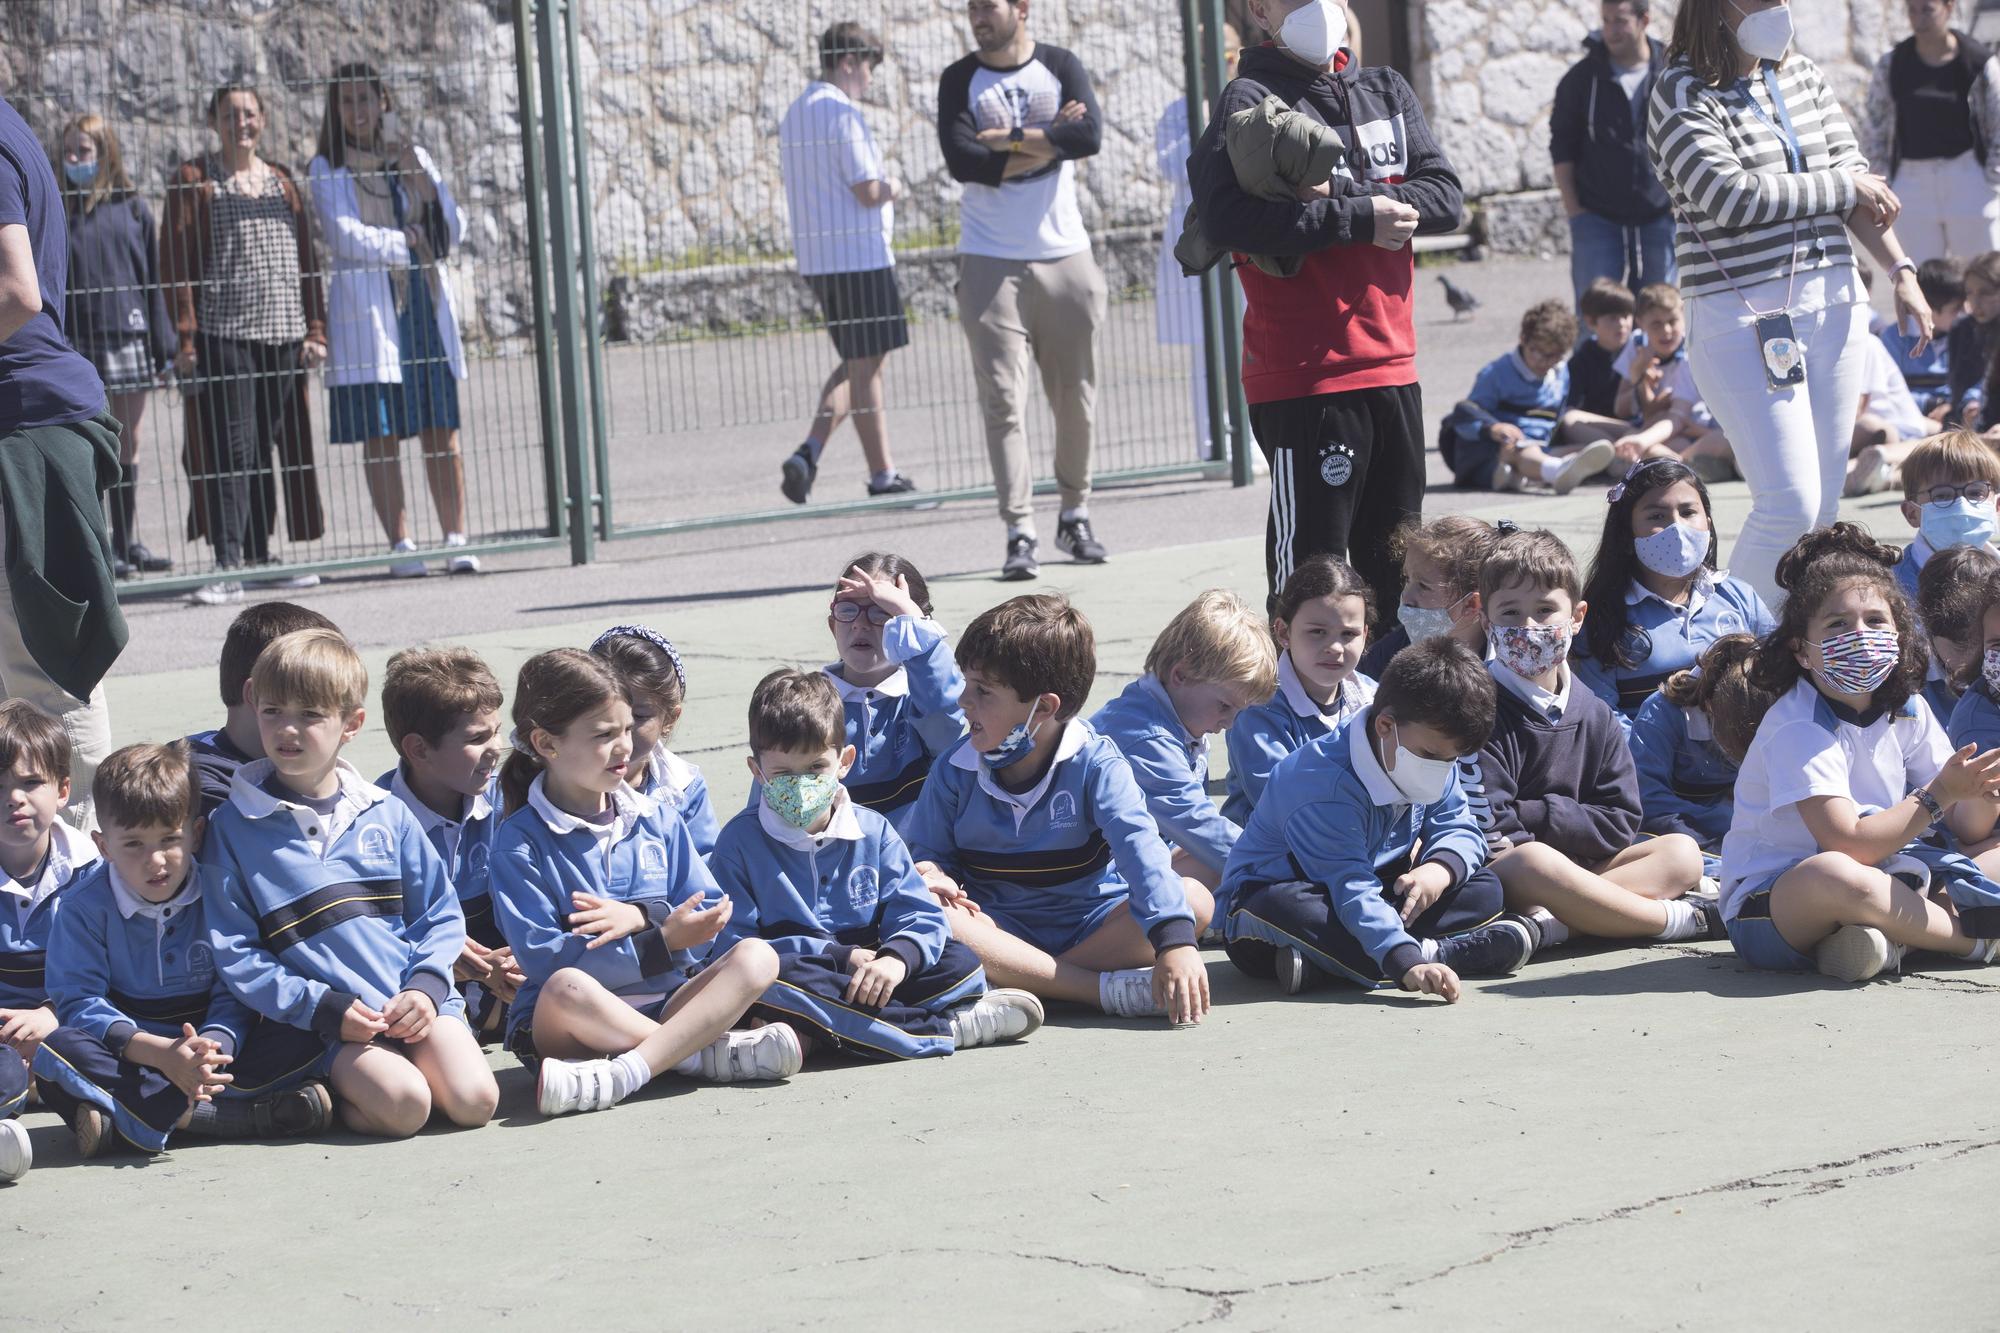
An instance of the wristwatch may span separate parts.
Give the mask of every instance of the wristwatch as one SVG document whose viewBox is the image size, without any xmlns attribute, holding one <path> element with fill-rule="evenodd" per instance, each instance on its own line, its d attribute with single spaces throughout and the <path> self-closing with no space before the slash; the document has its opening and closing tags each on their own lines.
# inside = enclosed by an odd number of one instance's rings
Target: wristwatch
<svg viewBox="0 0 2000 1333">
<path fill-rule="evenodd" d="M 1008 142 L 1008 152 L 1018 152 L 1022 149 L 1024 142 L 1024 127 L 1016 123 L 1010 130 Z"/>
<path fill-rule="evenodd" d="M 1892 267 L 1891 274 L 1892 283 L 1902 271 L 1907 270 L 1914 275 L 1918 273 L 1919 266 L 1916 261 L 1906 256 Z"/>
<path fill-rule="evenodd" d="M 1922 807 L 1928 812 L 1930 825 L 1934 827 L 1943 821 L 1945 813 L 1940 803 L 1928 789 L 1919 787 L 1912 793 Z"/>
</svg>

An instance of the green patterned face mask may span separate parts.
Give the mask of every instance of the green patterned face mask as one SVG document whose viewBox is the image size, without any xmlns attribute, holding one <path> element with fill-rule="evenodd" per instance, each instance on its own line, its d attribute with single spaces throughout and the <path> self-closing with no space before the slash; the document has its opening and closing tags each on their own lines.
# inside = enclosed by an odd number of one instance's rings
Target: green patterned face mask
<svg viewBox="0 0 2000 1333">
<path fill-rule="evenodd" d="M 765 780 L 763 799 L 786 824 L 807 831 L 822 818 L 833 805 L 841 782 L 836 774 L 829 772 L 814 774 L 781 774 Z"/>
</svg>

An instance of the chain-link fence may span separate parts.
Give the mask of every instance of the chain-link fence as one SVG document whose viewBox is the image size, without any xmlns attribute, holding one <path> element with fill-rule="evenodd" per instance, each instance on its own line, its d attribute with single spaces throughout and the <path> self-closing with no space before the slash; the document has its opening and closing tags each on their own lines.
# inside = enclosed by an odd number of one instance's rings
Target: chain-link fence
<svg viewBox="0 0 2000 1333">
<path fill-rule="evenodd" d="M 854 418 L 831 437 L 806 509 L 780 496 L 780 465 L 812 431 L 822 388 L 856 344 L 835 345 L 802 258 L 831 242 L 839 270 L 862 240 L 892 259 L 900 297 L 883 310 L 879 291 L 834 298 L 837 323 L 901 316 L 908 341 L 884 357 L 878 410 L 862 387 L 849 404 L 926 495 L 976 493 L 993 485 L 974 360 L 955 300 L 966 190 L 949 171 L 937 128 L 940 75 L 973 47 L 965 6 L 926 0 L 753 0 L 729 6 L 671 0 L 234 0 L 20 0 L 0 7 L 0 90 L 47 140 L 71 208 L 71 337 L 98 364 L 127 427 L 128 485 L 106 500 L 132 588 L 187 588 L 392 562 L 408 571 L 568 536 L 580 560 L 596 537 L 816 511 L 869 496 Z M 1207 363 L 1200 289 L 1158 261 L 1178 229 L 1186 123 L 1181 8 L 1073 0 L 1034 7 L 1032 36 L 1075 53 L 1095 90 L 1101 146 L 1061 174 L 1108 295 L 1095 343 L 1095 470 L 1099 478 L 1220 469 L 1196 367 Z M 811 124 L 784 148 L 786 115 L 841 82 L 821 59 L 820 36 L 840 19 L 873 37 L 867 86 L 839 95 L 867 140 L 865 165 L 841 186 L 896 181 L 888 210 L 843 195 L 860 229 L 789 209 L 786 188 L 849 148 Z M 1023 418 L 1036 478 L 1050 476 L 1053 423 L 1038 385 Z"/>
</svg>

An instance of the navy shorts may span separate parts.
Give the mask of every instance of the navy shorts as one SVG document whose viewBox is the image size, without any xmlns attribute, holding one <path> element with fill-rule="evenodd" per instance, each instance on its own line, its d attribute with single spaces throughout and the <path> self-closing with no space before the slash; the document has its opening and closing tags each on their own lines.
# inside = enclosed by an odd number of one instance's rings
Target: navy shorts
<svg viewBox="0 0 2000 1333">
<path fill-rule="evenodd" d="M 880 356 L 909 344 L 908 328 L 894 266 L 873 270 L 804 276 L 820 303 L 829 336 L 843 360 Z"/>
<path fill-rule="evenodd" d="M 1083 915 L 1054 920 L 1028 921 L 981 903 L 981 910 L 994 924 L 1007 933 L 1030 944 L 1053 957 L 1059 957 L 1080 944 L 1103 925 L 1110 915 L 1127 902 L 1125 897 L 1093 903 Z"/>
<path fill-rule="evenodd" d="M 1780 876 L 1773 875 L 1757 882 L 1742 902 L 1735 918 L 1727 922 L 1727 931 L 1734 950 L 1743 961 L 1760 970 L 1799 972 L 1817 970 L 1813 958 L 1796 949 L 1784 938 L 1770 917 L 1770 889 Z"/>
</svg>

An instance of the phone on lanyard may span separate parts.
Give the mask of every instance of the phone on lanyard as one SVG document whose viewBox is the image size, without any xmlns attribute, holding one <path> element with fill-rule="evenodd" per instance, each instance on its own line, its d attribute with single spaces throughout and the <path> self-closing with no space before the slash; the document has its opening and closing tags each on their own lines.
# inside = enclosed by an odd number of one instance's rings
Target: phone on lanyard
<svg viewBox="0 0 2000 1333">
<path fill-rule="evenodd" d="M 1793 323 L 1788 311 L 1775 314 L 1759 316 L 1755 326 L 1769 391 L 1777 392 L 1804 384 L 1806 377 L 1802 348 L 1797 341 Z"/>
</svg>

